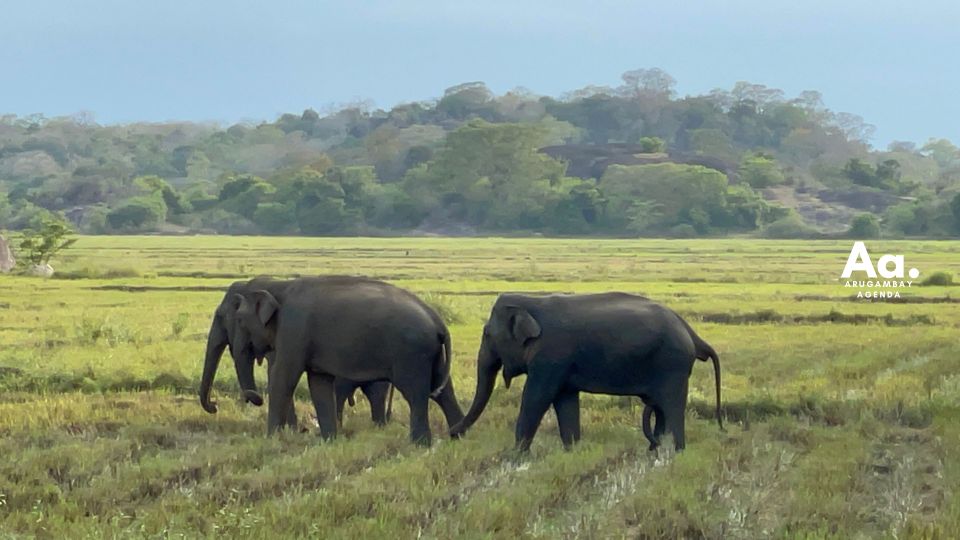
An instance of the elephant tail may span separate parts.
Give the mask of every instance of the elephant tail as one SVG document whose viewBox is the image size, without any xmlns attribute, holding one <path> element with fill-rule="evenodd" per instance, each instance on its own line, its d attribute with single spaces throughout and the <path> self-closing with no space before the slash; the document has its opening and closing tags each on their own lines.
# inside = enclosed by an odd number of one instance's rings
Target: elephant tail
<svg viewBox="0 0 960 540">
<path fill-rule="evenodd" d="M 696 333 L 683 318 L 678 315 L 677 317 L 682 323 L 688 332 L 695 346 L 695 357 L 699 360 L 704 361 L 711 360 L 713 364 L 715 377 L 716 405 L 716 419 L 721 430 L 723 430 L 721 399 L 721 373 L 719 356 L 713 347 L 701 338 Z"/>
<path fill-rule="evenodd" d="M 445 325 L 438 334 L 438 340 L 440 347 L 437 358 L 433 366 L 432 376 L 431 393 L 431 397 L 438 397 L 442 391 L 449 382 L 452 362 L 451 341 L 450 334 Z"/>
<path fill-rule="evenodd" d="M 701 341 L 707 350 L 707 354 L 712 361 L 714 369 L 715 378 L 716 400 L 716 418 L 720 429 L 723 430 L 721 402 L 721 372 L 719 360 L 719 357 L 714 349 L 701 340 Z"/>
</svg>

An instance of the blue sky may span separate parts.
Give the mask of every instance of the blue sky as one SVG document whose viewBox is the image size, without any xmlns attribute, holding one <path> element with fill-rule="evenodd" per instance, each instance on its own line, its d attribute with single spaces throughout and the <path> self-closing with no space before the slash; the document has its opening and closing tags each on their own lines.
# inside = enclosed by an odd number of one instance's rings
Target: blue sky
<svg viewBox="0 0 960 540">
<path fill-rule="evenodd" d="M 617 85 L 621 72 L 639 67 L 659 67 L 676 77 L 680 95 L 701 93 L 745 80 L 783 89 L 791 97 L 806 89 L 821 91 L 829 109 L 858 114 L 877 127 L 874 144 L 882 147 L 892 140 L 924 141 L 930 137 L 944 137 L 960 143 L 960 61 L 960 2 L 831 1 L 773 2 L 759 0 L 647 2 L 593 0 L 588 2 L 508 1 L 462 2 L 431 0 L 384 2 L 169 0 L 163 2 L 34 0 L 5 3 L 0 12 L 0 113 L 61 115 L 91 110 L 99 123 L 176 120 L 221 121 L 274 119 L 278 114 L 368 98 L 384 109 L 400 102 L 433 98 L 459 82 L 483 80 L 498 94 L 520 85 L 542 94 L 556 95 L 591 84 Z"/>
</svg>

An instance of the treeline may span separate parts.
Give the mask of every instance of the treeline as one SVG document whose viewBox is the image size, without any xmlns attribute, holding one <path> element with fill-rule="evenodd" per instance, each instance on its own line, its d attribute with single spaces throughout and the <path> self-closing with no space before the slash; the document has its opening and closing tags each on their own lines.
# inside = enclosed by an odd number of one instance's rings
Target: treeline
<svg viewBox="0 0 960 540">
<path fill-rule="evenodd" d="M 356 103 L 321 114 L 311 109 L 257 125 L 220 126 L 190 123 L 97 125 L 89 115 L 48 119 L 40 116 L 0 118 L 0 228 L 25 229 L 54 211 L 86 233 L 183 232 L 327 235 L 378 234 L 414 231 L 447 234 L 530 232 L 570 235 L 658 235 L 689 236 L 753 231 L 772 236 L 808 236 L 847 230 L 859 214 L 857 226 L 891 235 L 948 236 L 960 232 L 960 150 L 945 140 L 932 140 L 920 147 L 901 141 L 880 152 L 868 147 L 872 128 L 856 116 L 828 111 L 815 91 L 788 99 L 779 90 L 742 82 L 730 90 L 677 98 L 672 77 L 658 69 L 628 71 L 617 88 L 589 87 L 555 99 L 518 89 L 497 97 L 480 82 L 448 88 L 439 100 L 399 105 L 387 111 Z"/>
</svg>

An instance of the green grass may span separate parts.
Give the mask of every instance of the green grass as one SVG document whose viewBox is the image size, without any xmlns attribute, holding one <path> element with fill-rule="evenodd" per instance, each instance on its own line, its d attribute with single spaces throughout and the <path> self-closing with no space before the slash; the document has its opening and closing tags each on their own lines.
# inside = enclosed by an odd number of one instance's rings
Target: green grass
<svg viewBox="0 0 960 540">
<path fill-rule="evenodd" d="M 954 538 L 960 534 L 960 316 L 954 287 L 932 285 L 908 289 L 902 302 L 852 301 L 839 276 L 851 247 L 846 241 L 450 239 L 342 239 L 231 237 L 84 237 L 54 265 L 65 279 L 0 278 L 0 537 L 303 536 L 425 538 L 477 537 L 814 538 Z M 721 354 L 728 429 L 720 433 L 712 419 L 713 371 L 699 362 L 692 375 L 687 451 L 650 453 L 638 428 L 641 406 L 636 399 L 586 395 L 582 401 L 584 441 L 569 452 L 562 451 L 553 415 L 549 412 L 528 457 L 509 452 L 522 383 L 508 390 L 499 385 L 484 416 L 462 441 L 448 441 L 439 408 L 430 411 L 436 441 L 429 450 L 408 443 L 406 403 L 396 397 L 393 422 L 382 430 L 373 426 L 364 400 L 345 413 L 345 436 L 326 444 L 311 433 L 265 438 L 265 410 L 241 404 L 230 360 L 224 360 L 214 388 L 221 407 L 217 416 L 203 413 L 196 397 L 208 324 L 226 284 L 255 274 L 304 275 L 353 272 L 382 278 L 417 292 L 443 313 L 454 337 L 454 382 L 464 409 L 473 395 L 481 325 L 499 292 L 584 292 L 618 290 L 641 293 L 677 309 Z M 870 254 L 900 253 L 925 276 L 960 273 L 960 242 L 875 242 Z M 304 387 L 296 406 L 305 425 L 312 416 Z"/>
</svg>

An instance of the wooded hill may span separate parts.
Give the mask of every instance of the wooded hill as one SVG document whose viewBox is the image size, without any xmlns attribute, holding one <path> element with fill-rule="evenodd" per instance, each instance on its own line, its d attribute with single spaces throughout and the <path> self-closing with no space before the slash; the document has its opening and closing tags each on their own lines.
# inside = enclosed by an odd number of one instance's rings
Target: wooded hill
<svg viewBox="0 0 960 540">
<path fill-rule="evenodd" d="M 319 113 L 311 109 L 259 124 L 219 125 L 183 122 L 97 125 L 88 113 L 66 118 L 0 116 L 0 228 L 17 229 L 31 226 L 51 212 L 60 213 L 86 233 L 182 232 L 324 235 L 387 234 L 528 234 L 631 236 L 685 236 L 754 233 L 778 237 L 811 237 L 826 234 L 905 236 L 955 236 L 960 230 L 960 150 L 948 141 L 896 142 L 884 150 L 870 148 L 871 127 L 856 115 L 829 111 L 816 91 L 789 98 L 779 90 L 745 82 L 704 95 L 677 97 L 673 78 L 659 69 L 624 72 L 620 87 L 588 87 L 559 97 L 539 96 L 521 88 L 496 96 L 480 81 L 448 88 L 439 99 L 379 110 L 359 102 Z"/>
</svg>

